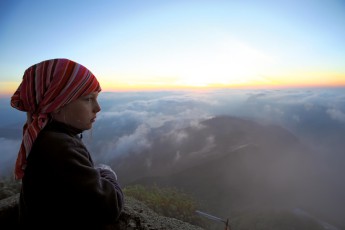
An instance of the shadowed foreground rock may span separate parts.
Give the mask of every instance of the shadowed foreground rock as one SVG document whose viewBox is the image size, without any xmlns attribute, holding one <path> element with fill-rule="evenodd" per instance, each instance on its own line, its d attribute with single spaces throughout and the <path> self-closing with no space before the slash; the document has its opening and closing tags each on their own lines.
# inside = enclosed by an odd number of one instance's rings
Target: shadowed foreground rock
<svg viewBox="0 0 345 230">
<path fill-rule="evenodd" d="M 114 226 L 110 226 L 109 230 L 167 230 L 171 229 L 182 230 L 203 230 L 203 228 L 198 227 L 179 220 L 158 215 L 144 204 L 135 199 L 130 197 L 125 197 L 125 208 L 118 221 Z M 17 224 L 18 200 L 19 194 L 0 200 L 0 230 L 9 230 L 17 228 Z"/>
</svg>

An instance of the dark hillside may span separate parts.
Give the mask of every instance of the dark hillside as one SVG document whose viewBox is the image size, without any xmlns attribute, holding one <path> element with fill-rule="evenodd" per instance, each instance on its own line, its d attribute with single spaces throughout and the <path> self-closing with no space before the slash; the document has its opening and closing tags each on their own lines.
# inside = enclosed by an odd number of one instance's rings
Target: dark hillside
<svg viewBox="0 0 345 230">
<path fill-rule="evenodd" d="M 235 164 L 234 166 L 238 165 L 235 159 L 239 156 L 238 152 L 244 153 L 242 158 L 247 157 L 246 167 L 261 167 L 273 170 L 277 167 L 279 168 L 293 166 L 296 170 L 287 169 L 285 170 L 294 171 L 299 169 L 295 163 L 301 164 L 300 162 L 306 161 L 309 154 L 297 138 L 286 130 L 276 126 L 263 126 L 252 121 L 231 117 L 217 117 L 204 121 L 197 126 L 179 130 L 175 132 L 156 132 L 157 135 L 152 134 L 151 137 L 153 145 L 148 149 L 142 152 L 129 154 L 118 158 L 113 163 L 126 182 L 129 183 L 143 177 L 150 176 L 155 176 L 170 175 L 201 164 L 209 162 L 213 159 L 221 159 L 222 163 L 228 165 Z M 226 159 L 224 162 L 222 158 Z"/>
<path fill-rule="evenodd" d="M 224 216 L 235 216 L 240 213 L 266 209 L 291 210 L 298 208 L 305 209 L 309 212 L 314 213 L 323 208 L 323 204 L 333 205 L 334 200 L 324 192 L 328 182 L 325 176 L 320 177 L 319 163 L 313 154 L 290 132 L 278 126 L 262 125 L 248 120 L 225 116 L 212 118 L 194 126 L 174 132 L 162 133 L 156 136 L 152 135 L 153 145 L 145 152 L 128 155 L 115 161 L 114 166 L 125 181 L 125 184 L 157 184 L 161 186 L 173 186 L 183 189 L 199 199 L 210 212 Z M 323 218 L 328 215 L 322 215 Z"/>
</svg>

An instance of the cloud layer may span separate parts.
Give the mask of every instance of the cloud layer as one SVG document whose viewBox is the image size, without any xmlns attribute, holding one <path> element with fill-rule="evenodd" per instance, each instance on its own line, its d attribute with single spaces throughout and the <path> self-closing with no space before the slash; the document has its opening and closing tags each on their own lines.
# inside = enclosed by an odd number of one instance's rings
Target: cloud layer
<svg viewBox="0 0 345 230">
<path fill-rule="evenodd" d="M 139 152 L 152 145 L 150 136 L 159 129 L 167 133 L 178 142 L 187 139 L 184 135 L 179 129 L 191 126 L 196 127 L 200 126 L 200 121 L 219 115 L 228 115 L 248 118 L 263 123 L 277 124 L 287 129 L 303 140 L 319 154 L 325 155 L 325 160 L 335 160 L 338 167 L 343 165 L 338 161 L 345 158 L 342 152 L 345 146 L 342 140 L 345 135 L 345 88 L 315 89 L 303 89 L 242 90 L 234 89 L 195 91 L 177 91 L 118 93 L 103 92 L 99 98 L 102 109 L 92 130 L 86 133 L 84 140 L 95 156 L 96 160 L 110 159 L 129 152 Z M 1 100 L 1 110 L 0 135 L 3 153 L 0 158 L 2 164 L 9 161 L 14 161 L 20 139 L 20 134 L 13 135 L 21 129 L 24 118 L 23 114 L 8 106 L 6 99 Z"/>
</svg>

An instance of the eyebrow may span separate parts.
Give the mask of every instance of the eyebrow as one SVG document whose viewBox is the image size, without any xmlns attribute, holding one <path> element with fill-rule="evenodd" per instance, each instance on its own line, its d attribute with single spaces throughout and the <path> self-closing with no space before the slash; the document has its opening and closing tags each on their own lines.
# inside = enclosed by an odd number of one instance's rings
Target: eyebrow
<svg viewBox="0 0 345 230">
<path fill-rule="evenodd" d="M 89 94 L 84 96 L 84 97 L 91 96 L 98 96 L 100 94 L 97 92 L 93 92 Z"/>
</svg>

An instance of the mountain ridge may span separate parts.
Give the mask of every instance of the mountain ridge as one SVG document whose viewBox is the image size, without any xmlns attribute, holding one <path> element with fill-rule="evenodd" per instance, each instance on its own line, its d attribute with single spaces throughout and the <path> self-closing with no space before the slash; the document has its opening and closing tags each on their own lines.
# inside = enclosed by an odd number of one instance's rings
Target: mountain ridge
<svg viewBox="0 0 345 230">
<path fill-rule="evenodd" d="M 126 184 L 137 184 L 165 186 L 171 186 L 182 189 L 196 197 L 203 202 L 211 213 L 217 213 L 224 216 L 229 215 L 236 215 L 242 212 L 269 208 L 287 210 L 299 208 L 312 212 L 321 208 L 320 200 L 324 200 L 323 203 L 332 202 L 331 197 L 325 197 L 323 185 L 327 181 L 318 177 L 320 173 L 317 160 L 310 150 L 295 136 L 287 130 L 276 125 L 263 125 L 253 121 L 235 117 L 221 116 L 205 120 L 194 126 L 181 129 L 171 133 L 166 133 L 152 138 L 154 145 L 142 152 L 124 157 L 120 163 L 113 165 L 124 179 Z M 136 174 L 125 178 L 128 173 Z M 123 167 L 128 170 L 122 171 Z"/>
</svg>

